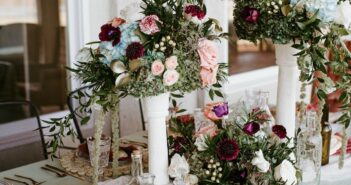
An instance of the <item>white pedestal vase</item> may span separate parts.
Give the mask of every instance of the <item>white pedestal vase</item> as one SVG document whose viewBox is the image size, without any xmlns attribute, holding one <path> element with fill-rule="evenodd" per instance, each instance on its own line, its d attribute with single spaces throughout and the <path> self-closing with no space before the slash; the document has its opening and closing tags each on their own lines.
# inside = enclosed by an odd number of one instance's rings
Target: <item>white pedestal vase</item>
<svg viewBox="0 0 351 185">
<path fill-rule="evenodd" d="M 297 85 L 299 77 L 299 72 L 297 62 L 297 57 L 293 55 L 300 51 L 291 47 L 292 43 L 282 45 L 275 45 L 276 58 L 276 62 L 279 67 L 279 71 L 277 103 L 277 107 L 276 124 L 280 124 L 284 126 L 287 130 L 287 137 L 295 137 L 295 125 L 296 103 L 296 99 L 297 99 L 296 95 Z"/>
<path fill-rule="evenodd" d="M 156 176 L 155 181 L 155 185 L 164 185 L 169 184 L 168 167 L 168 150 L 167 139 L 166 122 L 166 118 L 169 113 L 169 101 L 170 93 L 165 93 L 157 96 L 149 97 L 144 99 L 144 104 L 146 111 L 146 115 L 148 122 L 148 139 L 149 161 L 149 172 Z"/>
</svg>

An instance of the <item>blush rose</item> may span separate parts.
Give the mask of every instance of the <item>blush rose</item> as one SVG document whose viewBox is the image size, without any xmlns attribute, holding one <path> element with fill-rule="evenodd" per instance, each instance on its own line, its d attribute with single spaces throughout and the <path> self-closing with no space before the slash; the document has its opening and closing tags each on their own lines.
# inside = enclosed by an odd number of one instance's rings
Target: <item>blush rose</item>
<svg viewBox="0 0 351 185">
<path fill-rule="evenodd" d="M 217 65 L 218 53 L 217 48 L 214 42 L 206 39 L 200 39 L 198 44 L 198 48 L 197 51 L 199 55 L 201 63 L 201 67 L 208 69 L 212 69 Z"/>
<path fill-rule="evenodd" d="M 213 69 L 202 68 L 200 72 L 200 74 L 202 82 L 202 86 L 204 87 L 212 85 L 216 83 L 217 83 L 217 79 L 218 67 L 219 67 L 218 64 L 214 66 Z"/>
<path fill-rule="evenodd" d="M 176 69 L 177 65 L 178 67 L 177 56 L 172 56 L 168 58 L 167 58 L 165 63 L 166 69 L 171 70 L 172 70 Z"/>
<path fill-rule="evenodd" d="M 179 74 L 176 70 L 168 70 L 164 73 L 163 78 L 163 82 L 165 86 L 171 86 L 175 84 L 178 80 L 180 75 Z"/>
<path fill-rule="evenodd" d="M 151 68 L 152 74 L 156 76 L 159 76 L 164 72 L 165 68 L 161 60 L 157 60 L 153 62 Z"/>
</svg>

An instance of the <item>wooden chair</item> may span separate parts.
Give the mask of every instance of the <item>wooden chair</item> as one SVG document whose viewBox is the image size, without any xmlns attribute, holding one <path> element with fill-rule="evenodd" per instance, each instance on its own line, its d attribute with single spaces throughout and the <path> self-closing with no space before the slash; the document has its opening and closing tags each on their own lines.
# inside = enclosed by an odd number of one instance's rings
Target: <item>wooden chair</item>
<svg viewBox="0 0 351 185">
<path fill-rule="evenodd" d="M 48 156 L 45 144 L 43 129 L 38 112 L 36 106 L 29 101 L 15 100 L 17 101 L 0 101 L 0 165 L 0 171 L 14 168 L 20 166 L 32 163 L 38 161 L 43 160 L 48 158 Z"/>
</svg>

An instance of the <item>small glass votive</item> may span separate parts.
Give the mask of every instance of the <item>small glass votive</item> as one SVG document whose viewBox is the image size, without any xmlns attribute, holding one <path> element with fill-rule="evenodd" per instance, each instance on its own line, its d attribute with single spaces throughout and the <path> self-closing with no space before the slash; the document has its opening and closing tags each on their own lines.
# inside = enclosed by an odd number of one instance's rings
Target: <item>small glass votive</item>
<svg viewBox="0 0 351 185">
<path fill-rule="evenodd" d="M 155 175 L 154 175 L 150 173 L 144 173 L 139 176 L 138 177 L 138 183 L 141 185 L 154 185 Z"/>
<path fill-rule="evenodd" d="M 108 166 L 109 160 L 109 156 L 111 144 L 111 138 L 102 136 L 101 138 L 100 149 L 99 164 L 99 168 L 101 168 L 101 169 Z M 87 139 L 87 141 L 89 153 L 91 165 L 92 165 L 94 156 L 95 156 L 94 138 L 91 137 Z"/>
</svg>

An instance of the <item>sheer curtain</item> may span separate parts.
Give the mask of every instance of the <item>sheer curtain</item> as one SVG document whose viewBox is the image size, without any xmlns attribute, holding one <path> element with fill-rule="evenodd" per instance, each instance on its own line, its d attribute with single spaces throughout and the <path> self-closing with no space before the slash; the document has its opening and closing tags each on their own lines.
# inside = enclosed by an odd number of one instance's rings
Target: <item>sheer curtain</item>
<svg viewBox="0 0 351 185">
<path fill-rule="evenodd" d="M 38 23 L 37 10 L 37 5 L 36 0 L 1 0 L 0 3 L 0 25 L 2 25 L 14 23 Z"/>
</svg>

